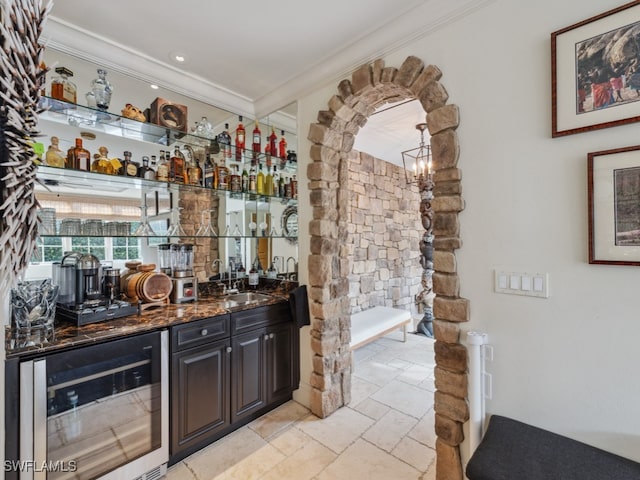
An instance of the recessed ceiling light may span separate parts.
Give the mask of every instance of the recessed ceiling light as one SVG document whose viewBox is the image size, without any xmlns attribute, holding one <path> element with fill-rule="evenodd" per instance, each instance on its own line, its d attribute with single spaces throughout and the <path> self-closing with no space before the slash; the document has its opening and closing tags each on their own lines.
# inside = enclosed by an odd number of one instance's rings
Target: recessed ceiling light
<svg viewBox="0 0 640 480">
<path fill-rule="evenodd" d="M 150 88 L 155 89 L 153 90 L 159 89 L 159 86 L 155 84 L 152 84 L 151 83 Z"/>
<path fill-rule="evenodd" d="M 181 63 L 185 62 L 187 60 L 186 59 L 185 55 L 179 52 L 174 52 L 171 54 L 171 58 L 175 61 Z"/>
</svg>

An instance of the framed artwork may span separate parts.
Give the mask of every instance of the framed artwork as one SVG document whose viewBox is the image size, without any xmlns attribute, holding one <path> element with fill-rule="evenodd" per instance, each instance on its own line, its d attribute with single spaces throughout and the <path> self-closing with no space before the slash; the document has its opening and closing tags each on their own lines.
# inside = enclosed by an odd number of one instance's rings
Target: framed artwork
<svg viewBox="0 0 640 480">
<path fill-rule="evenodd" d="M 552 137 L 556 137 L 640 121 L 640 0 L 636 0 L 551 34 L 552 86 Z"/>
<path fill-rule="evenodd" d="M 588 153 L 588 195 L 589 217 L 589 264 L 640 265 L 640 192 L 640 145 L 598 152 Z"/>
</svg>

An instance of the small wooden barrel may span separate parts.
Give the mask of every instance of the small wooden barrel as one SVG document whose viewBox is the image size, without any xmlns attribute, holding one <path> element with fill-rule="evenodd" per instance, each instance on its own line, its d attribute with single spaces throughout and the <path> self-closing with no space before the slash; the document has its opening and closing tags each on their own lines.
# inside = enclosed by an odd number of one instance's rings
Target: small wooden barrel
<svg viewBox="0 0 640 480">
<path fill-rule="evenodd" d="M 170 277 L 165 274 L 156 272 L 139 272 L 132 275 L 128 278 L 126 293 L 130 300 L 136 302 L 139 300 L 145 303 L 164 301 L 169 297 L 173 287 Z"/>
</svg>

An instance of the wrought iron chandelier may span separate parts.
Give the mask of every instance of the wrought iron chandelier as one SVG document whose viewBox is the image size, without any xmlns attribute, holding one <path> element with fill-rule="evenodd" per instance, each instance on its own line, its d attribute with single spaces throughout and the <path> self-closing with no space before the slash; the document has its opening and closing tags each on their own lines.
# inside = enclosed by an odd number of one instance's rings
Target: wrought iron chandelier
<svg viewBox="0 0 640 480">
<path fill-rule="evenodd" d="M 432 167 L 431 148 L 429 144 L 425 144 L 424 137 L 424 132 L 427 127 L 427 123 L 418 123 L 415 128 L 420 131 L 421 138 L 419 147 L 404 151 L 402 153 L 403 162 L 407 184 L 418 183 L 432 173 Z"/>
</svg>

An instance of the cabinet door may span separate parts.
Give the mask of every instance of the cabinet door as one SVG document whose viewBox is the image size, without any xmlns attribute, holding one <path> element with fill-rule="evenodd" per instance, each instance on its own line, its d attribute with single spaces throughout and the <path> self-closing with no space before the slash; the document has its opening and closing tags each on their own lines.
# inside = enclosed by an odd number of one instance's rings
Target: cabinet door
<svg viewBox="0 0 640 480">
<path fill-rule="evenodd" d="M 266 373 L 267 377 L 268 399 L 268 403 L 272 403 L 289 396 L 293 390 L 297 388 L 296 376 L 296 340 L 297 330 L 292 323 L 287 323 L 269 328 L 267 332 L 268 341 L 267 356 L 268 360 Z"/>
<path fill-rule="evenodd" d="M 265 377 L 266 345 L 267 338 L 265 328 L 260 328 L 232 338 L 232 393 L 231 397 L 232 405 L 232 422 L 238 421 L 265 406 L 266 402 L 266 381 Z"/>
<path fill-rule="evenodd" d="M 172 455 L 212 437 L 230 423 L 229 410 L 229 384 L 230 380 L 229 341 L 224 340 L 183 351 L 172 356 L 172 402 L 171 409 L 172 421 L 171 450 Z"/>
</svg>

